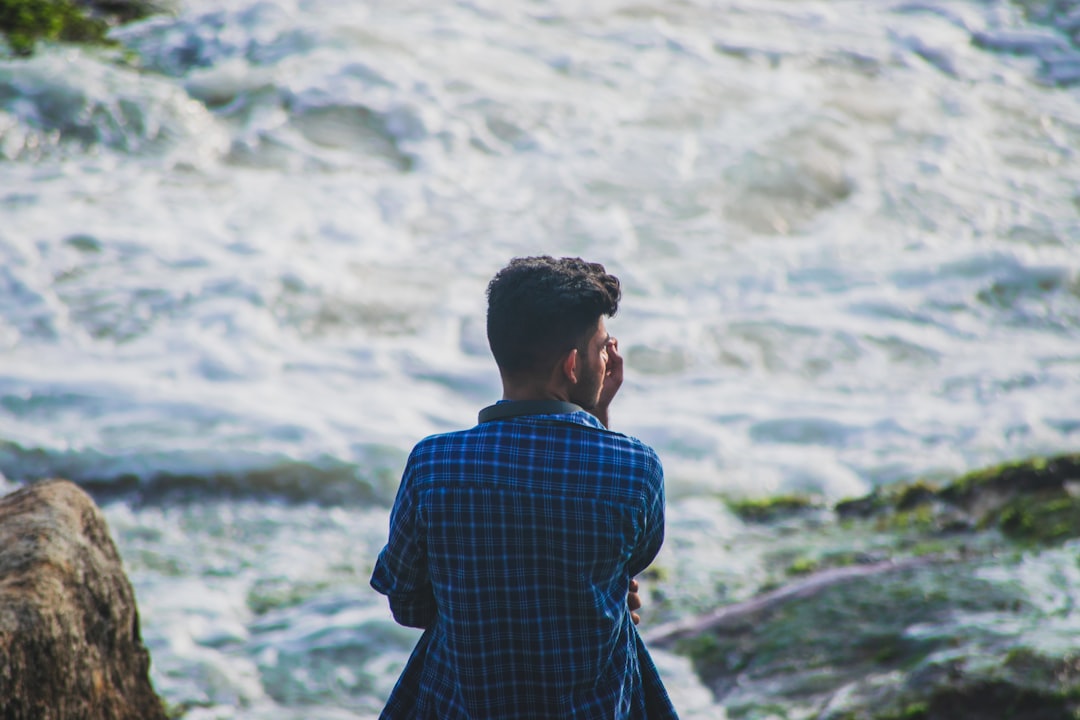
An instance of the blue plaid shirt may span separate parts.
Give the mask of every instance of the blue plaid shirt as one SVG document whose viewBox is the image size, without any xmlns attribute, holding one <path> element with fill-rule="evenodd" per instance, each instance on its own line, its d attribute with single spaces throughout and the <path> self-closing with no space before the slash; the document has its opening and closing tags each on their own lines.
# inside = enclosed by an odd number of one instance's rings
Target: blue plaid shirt
<svg viewBox="0 0 1080 720">
<path fill-rule="evenodd" d="M 628 581 L 648 566 L 661 547 L 664 531 L 663 469 L 653 449 L 638 440 L 607 430 L 592 414 L 574 413 L 524 416 L 483 423 L 472 429 L 425 438 L 411 452 L 391 515 L 389 541 L 380 554 L 370 584 L 387 598 L 398 623 L 425 629 L 381 716 L 402 720 L 589 719 L 676 718 L 655 667 L 632 622 L 627 605 Z"/>
</svg>

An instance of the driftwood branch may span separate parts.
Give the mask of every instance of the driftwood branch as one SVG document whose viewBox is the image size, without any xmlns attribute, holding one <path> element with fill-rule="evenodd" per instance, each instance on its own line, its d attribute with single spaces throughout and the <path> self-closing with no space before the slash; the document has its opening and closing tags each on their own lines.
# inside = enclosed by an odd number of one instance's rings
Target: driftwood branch
<svg viewBox="0 0 1080 720">
<path fill-rule="evenodd" d="M 823 570 L 795 582 L 745 601 L 721 607 L 707 613 L 686 619 L 658 625 L 644 632 L 643 637 L 647 643 L 661 647 L 669 645 L 678 640 L 699 635 L 707 631 L 744 624 L 755 614 L 771 610 L 789 601 L 811 597 L 825 589 L 844 582 L 930 565 L 958 560 L 955 556 L 934 555 L 898 561 L 886 561 Z"/>
</svg>

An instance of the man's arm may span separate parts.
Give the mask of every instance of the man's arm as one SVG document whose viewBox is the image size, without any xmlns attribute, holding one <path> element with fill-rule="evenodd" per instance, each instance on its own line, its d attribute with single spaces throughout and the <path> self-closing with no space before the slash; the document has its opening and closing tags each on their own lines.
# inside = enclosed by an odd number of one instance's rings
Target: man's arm
<svg viewBox="0 0 1080 720">
<path fill-rule="evenodd" d="M 650 473 L 651 482 L 645 499 L 643 517 L 644 532 L 641 540 L 632 552 L 628 568 L 630 576 L 627 601 L 632 621 L 636 626 L 640 621 L 640 616 L 636 611 L 642 607 L 639 591 L 639 585 L 634 576 L 643 571 L 652 561 L 658 553 L 664 539 L 665 525 L 664 511 L 665 507 L 662 467 L 656 455 L 652 454 L 653 466 Z"/>
<path fill-rule="evenodd" d="M 643 537 L 632 553 L 628 568 L 631 577 L 640 573 L 654 560 L 662 545 L 665 532 L 665 502 L 663 472 L 659 459 L 652 453 L 653 466 L 650 471 L 650 486 L 644 499 L 643 517 L 644 529 Z"/>
<path fill-rule="evenodd" d="M 371 580 L 372 587 L 388 597 L 390 608 L 396 622 L 407 627 L 427 628 L 435 618 L 436 606 L 428 571 L 424 534 L 418 526 L 416 509 L 410 482 L 410 465 L 407 464 L 391 515 L 388 543 L 380 553 Z"/>
</svg>

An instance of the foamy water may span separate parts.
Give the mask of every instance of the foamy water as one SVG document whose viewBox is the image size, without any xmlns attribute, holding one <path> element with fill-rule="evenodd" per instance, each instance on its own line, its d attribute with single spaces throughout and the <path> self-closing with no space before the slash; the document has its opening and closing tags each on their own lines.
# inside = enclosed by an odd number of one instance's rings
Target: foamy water
<svg viewBox="0 0 1080 720">
<path fill-rule="evenodd" d="M 0 62 L 0 472 L 11 483 L 58 473 L 119 494 L 107 511 L 136 584 L 159 689 L 193 717 L 363 717 L 377 711 L 415 637 L 395 627 L 367 581 L 405 455 L 421 435 L 469 425 L 500 390 L 483 334 L 484 284 L 514 254 L 573 254 L 604 262 L 625 284 L 624 308 L 609 324 L 627 359 L 628 379 L 613 411 L 613 425 L 655 445 L 667 467 L 671 527 L 662 562 L 691 606 L 723 584 L 731 600 L 756 588 L 758 555 L 725 545 L 747 532 L 715 496 L 794 492 L 835 499 L 915 476 L 939 478 L 995 461 L 1075 448 L 1080 432 L 1080 95 L 1047 83 L 1046 56 L 1062 74 L 1073 51 L 1061 33 L 1033 27 L 1010 5 L 974 3 L 736 2 L 359 2 L 185 2 L 182 12 L 118 30 L 129 56 L 53 47 L 26 62 Z M 680 709 L 716 718 L 681 658 L 662 659 Z"/>
</svg>

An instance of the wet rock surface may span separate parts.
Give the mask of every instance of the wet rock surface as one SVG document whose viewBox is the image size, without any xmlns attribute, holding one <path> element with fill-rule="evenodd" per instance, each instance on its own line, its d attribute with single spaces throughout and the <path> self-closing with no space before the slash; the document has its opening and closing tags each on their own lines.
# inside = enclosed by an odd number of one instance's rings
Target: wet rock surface
<svg viewBox="0 0 1080 720">
<path fill-rule="evenodd" d="M 77 718 L 108 720 L 153 720 L 167 717 L 149 679 L 150 657 L 141 640 L 138 615 L 133 591 L 100 511 L 86 493 L 67 481 L 49 481 L 23 488 L 0 499 L 0 713 L 9 720 L 45 720 Z"/>
<path fill-rule="evenodd" d="M 1080 535 L 1080 455 L 1066 455 L 1048 459 L 1040 458 L 1005 464 L 970 473 L 940 488 L 924 482 L 915 482 L 880 491 L 869 496 L 839 503 L 835 510 L 841 518 L 873 518 L 878 526 L 885 529 L 916 528 L 928 534 L 961 533 L 995 528 L 1012 540 L 1027 544 L 1056 544 Z"/>
<path fill-rule="evenodd" d="M 787 531 L 797 533 L 804 557 L 777 556 L 776 580 L 758 596 L 691 619 L 645 630 L 648 643 L 690 657 L 701 679 L 732 718 L 817 718 L 823 720 L 988 720 L 1006 718 L 1054 720 L 1077 717 L 1080 707 L 1080 615 L 1073 602 L 1080 577 L 1074 538 L 1080 536 L 1080 498 L 1074 497 L 1080 477 L 1080 454 L 1012 463 L 972 473 L 942 487 L 919 481 L 837 504 L 810 518 L 807 504 L 784 498 L 762 513 L 761 502 L 748 515 L 743 503 L 732 508 L 754 522 L 783 522 Z"/>
</svg>

